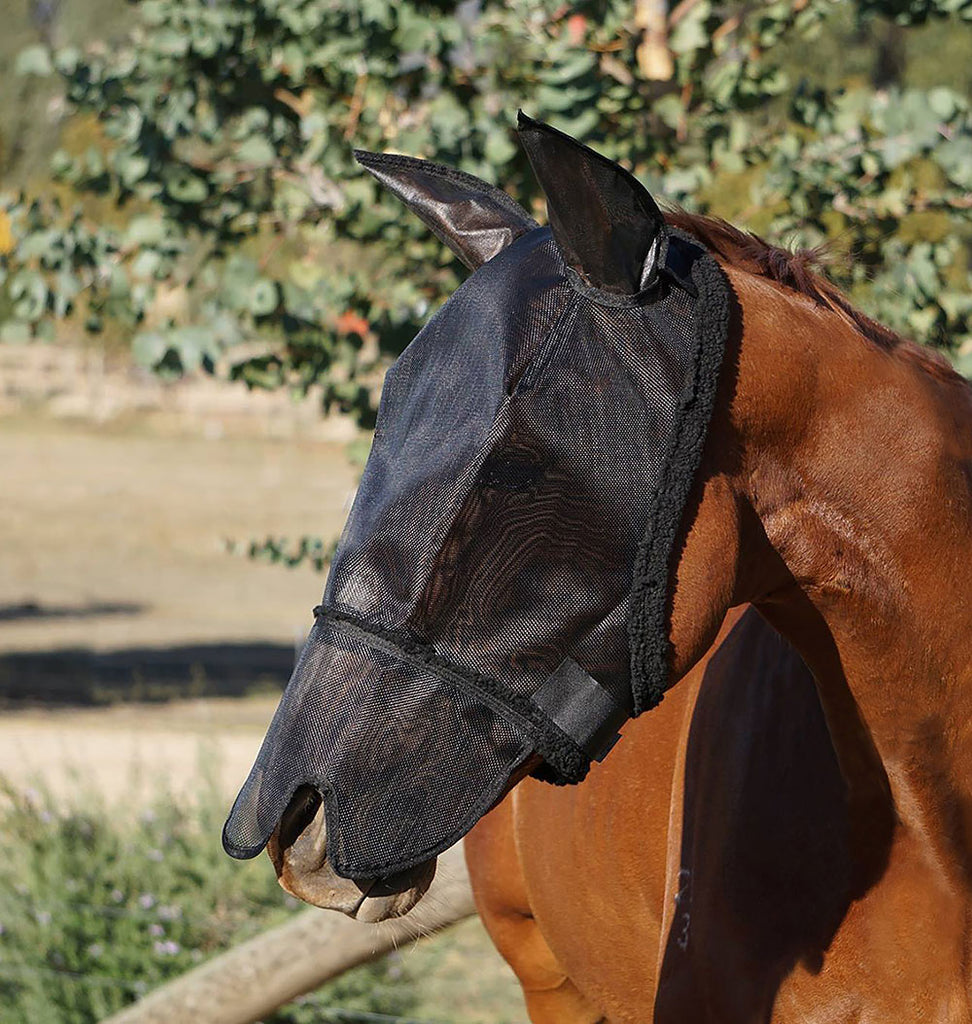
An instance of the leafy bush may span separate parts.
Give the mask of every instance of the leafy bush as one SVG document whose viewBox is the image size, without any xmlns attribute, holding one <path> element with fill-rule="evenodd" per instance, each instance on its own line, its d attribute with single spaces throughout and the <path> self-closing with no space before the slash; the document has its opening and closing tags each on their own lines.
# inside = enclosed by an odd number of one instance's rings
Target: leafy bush
<svg viewBox="0 0 972 1024">
<path fill-rule="evenodd" d="M 206 782 L 199 807 L 176 804 L 161 796 L 133 820 L 120 819 L 92 797 L 69 807 L 45 792 L 3 789 L 4 807 L 0 812 L 0 1003 L 4 1024 L 92 1024 L 213 955 L 285 920 L 299 905 L 280 890 L 266 861 L 240 864 L 227 858 L 218 843 L 225 803 Z M 266 1019 L 266 1024 L 307 1024 L 327 1019 L 354 1023 L 374 1019 L 368 1013 L 407 1014 L 416 1003 L 414 979 L 394 956 L 349 973 L 307 999 L 292 1004 Z"/>
<path fill-rule="evenodd" d="M 100 195 L 129 214 L 125 228 L 108 227 L 49 198 L 7 197 L 0 209 L 12 238 L 0 269 L 0 308 L 11 308 L 0 333 L 12 338 L 52 334 L 52 320 L 74 316 L 95 332 L 114 322 L 132 333 L 135 359 L 163 374 L 216 369 L 256 387 L 323 388 L 323 398 L 371 421 L 385 357 L 396 353 L 458 279 L 452 258 L 351 162 L 351 145 L 428 155 L 499 182 L 528 203 L 534 187 L 510 128 L 518 104 L 591 142 L 632 167 L 661 196 L 810 244 L 834 239 L 853 256 L 838 276 L 872 315 L 918 338 L 950 349 L 972 370 L 967 214 L 972 160 L 972 119 L 967 98 L 954 88 L 876 87 L 860 77 L 827 85 L 807 66 L 825 33 L 865 31 L 879 15 L 912 32 L 929 20 L 972 18 L 970 0 L 862 0 L 854 8 L 827 0 L 748 5 L 697 0 L 673 6 L 667 23 L 670 67 L 658 81 L 638 70 L 642 31 L 630 0 L 561 4 L 559 0 L 402 0 L 140 0 L 141 24 L 121 47 L 27 51 L 20 60 L 25 73 L 61 75 L 71 104 L 93 125 L 87 149 L 56 154 L 53 171 L 75 196 Z"/>
</svg>

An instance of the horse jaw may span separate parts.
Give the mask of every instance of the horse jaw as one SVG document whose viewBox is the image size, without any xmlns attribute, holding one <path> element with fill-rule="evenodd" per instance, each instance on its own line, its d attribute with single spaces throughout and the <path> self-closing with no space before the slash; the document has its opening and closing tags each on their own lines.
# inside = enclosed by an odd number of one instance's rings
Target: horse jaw
<svg viewBox="0 0 972 1024">
<path fill-rule="evenodd" d="M 338 876 L 327 859 L 326 834 L 323 803 L 317 793 L 305 789 L 296 794 L 270 838 L 267 848 L 281 886 L 286 892 L 314 906 L 339 911 L 356 920 L 373 923 L 404 916 L 418 904 L 430 886 L 436 872 L 436 859 L 431 860 L 408 871 L 382 878 L 354 880 Z"/>
</svg>

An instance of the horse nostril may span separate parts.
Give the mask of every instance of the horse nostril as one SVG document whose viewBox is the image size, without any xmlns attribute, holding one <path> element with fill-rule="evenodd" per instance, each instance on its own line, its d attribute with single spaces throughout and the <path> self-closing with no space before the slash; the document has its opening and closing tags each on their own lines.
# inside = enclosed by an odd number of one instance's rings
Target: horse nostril
<svg viewBox="0 0 972 1024">
<path fill-rule="evenodd" d="M 280 848 L 284 850 L 292 846 L 313 820 L 322 802 L 321 794 L 313 787 L 305 785 L 297 789 L 281 817 L 278 828 L 278 840 Z"/>
</svg>

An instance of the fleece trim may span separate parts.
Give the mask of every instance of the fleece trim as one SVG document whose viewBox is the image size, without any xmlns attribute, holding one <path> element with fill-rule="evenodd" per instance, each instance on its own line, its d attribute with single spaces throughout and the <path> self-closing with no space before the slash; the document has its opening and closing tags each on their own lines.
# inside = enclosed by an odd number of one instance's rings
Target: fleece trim
<svg viewBox="0 0 972 1024">
<path fill-rule="evenodd" d="M 636 557 L 629 623 L 629 640 L 631 655 L 631 676 L 634 717 L 658 705 L 670 681 L 669 588 L 675 544 L 682 516 L 699 468 L 714 405 L 727 337 L 730 311 L 730 285 L 720 265 L 690 236 L 672 229 L 671 234 L 683 239 L 700 252 L 691 267 L 691 279 L 699 294 L 696 315 L 696 342 L 693 358 L 694 369 L 683 392 L 667 458 L 649 512 L 647 530 Z"/>
</svg>

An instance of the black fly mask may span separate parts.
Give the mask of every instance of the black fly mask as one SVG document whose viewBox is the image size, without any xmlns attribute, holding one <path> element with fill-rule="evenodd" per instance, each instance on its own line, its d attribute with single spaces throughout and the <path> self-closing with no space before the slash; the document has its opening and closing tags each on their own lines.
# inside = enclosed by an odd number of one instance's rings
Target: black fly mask
<svg viewBox="0 0 972 1024">
<path fill-rule="evenodd" d="M 336 554 L 316 620 L 258 757 L 224 828 L 224 847 L 235 857 L 251 857 L 263 848 L 298 786 L 311 784 L 324 796 L 328 858 L 337 874 L 353 878 L 388 876 L 428 860 L 459 840 L 494 802 L 532 753 L 544 759 L 539 774 L 553 781 L 576 782 L 611 749 L 623 721 L 655 705 L 668 684 L 666 603 L 671 552 L 710 418 L 728 319 L 727 282 L 697 242 L 669 230 L 649 193 L 628 172 L 554 129 L 521 116 L 519 134 L 548 200 L 550 228 L 541 228 L 506 193 L 464 173 L 406 157 L 359 153 L 358 160 L 412 209 L 474 272 L 418 334 L 386 376 L 373 447 Z"/>
</svg>

